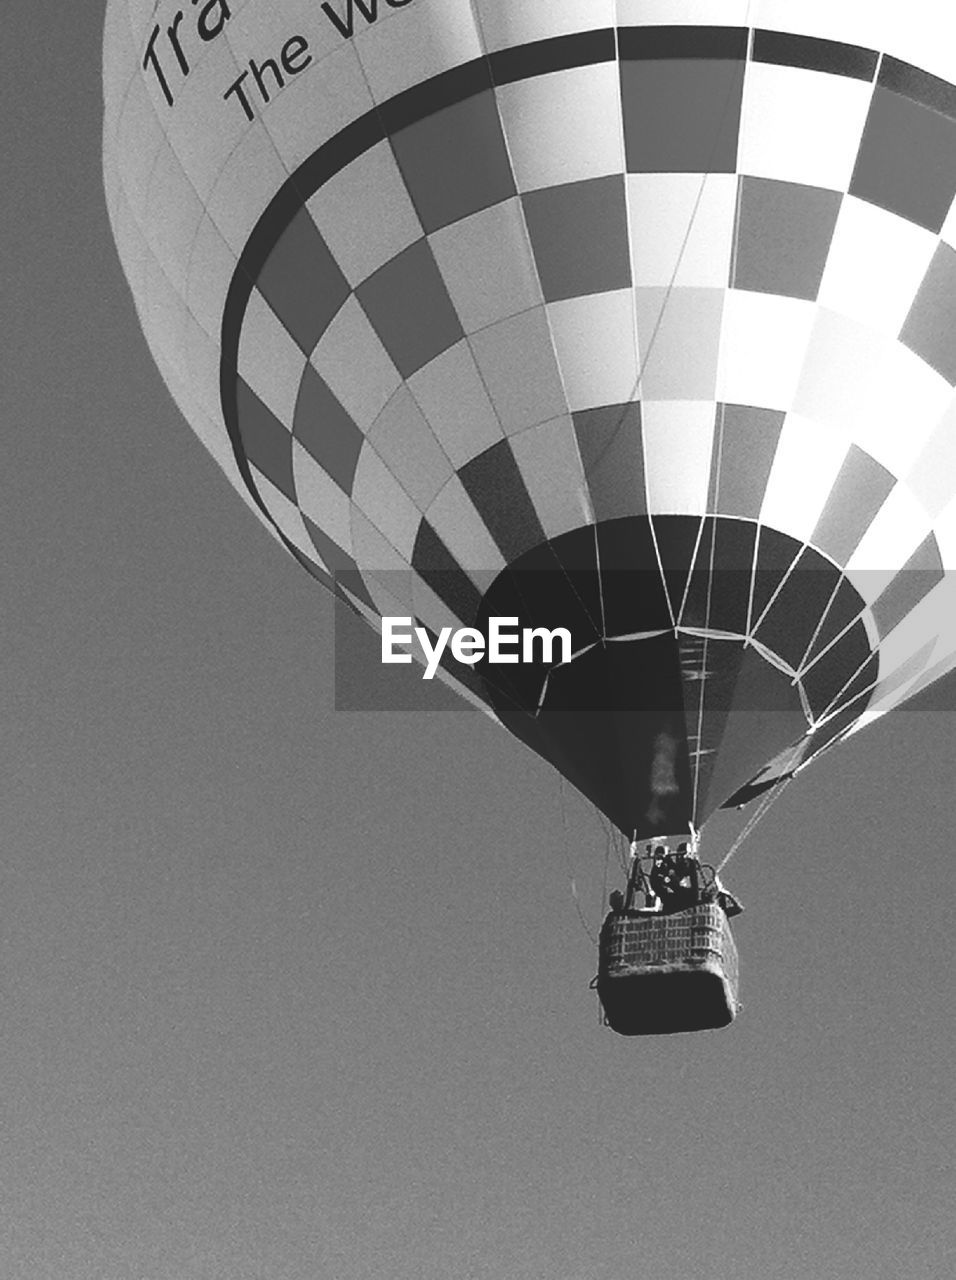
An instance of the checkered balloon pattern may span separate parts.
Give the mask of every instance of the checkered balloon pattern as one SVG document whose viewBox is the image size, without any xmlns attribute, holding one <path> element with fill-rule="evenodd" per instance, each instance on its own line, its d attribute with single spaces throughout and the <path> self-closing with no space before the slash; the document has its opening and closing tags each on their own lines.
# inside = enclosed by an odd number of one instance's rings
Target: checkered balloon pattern
<svg viewBox="0 0 956 1280">
<path fill-rule="evenodd" d="M 174 21 L 175 3 L 110 0 L 104 54 L 104 171 L 111 222 L 147 340 L 181 409 L 251 507 L 298 562 L 377 628 L 383 615 L 410 616 L 433 633 L 502 616 L 573 631 L 571 662 L 501 674 L 443 659 L 440 677 L 548 759 L 629 835 L 687 830 L 722 805 L 746 803 L 956 666 L 956 13 L 950 1 L 765 0 L 409 0 L 318 5 L 299 0 L 237 0 L 219 9 L 221 32 L 193 47 L 170 104 L 143 50 Z M 296 32 L 308 46 L 308 66 L 274 74 L 247 113 L 225 88 Z"/>
</svg>

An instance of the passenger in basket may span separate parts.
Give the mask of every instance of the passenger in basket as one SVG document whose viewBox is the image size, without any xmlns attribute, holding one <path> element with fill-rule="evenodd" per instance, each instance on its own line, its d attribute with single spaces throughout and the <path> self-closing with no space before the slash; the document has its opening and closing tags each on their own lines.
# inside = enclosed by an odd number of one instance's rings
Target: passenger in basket
<svg viewBox="0 0 956 1280">
<path fill-rule="evenodd" d="M 699 863 L 686 843 L 681 843 L 673 854 L 662 847 L 655 851 L 655 861 L 649 876 L 652 890 L 662 902 L 662 910 L 666 915 L 698 905 L 701 900 Z"/>
</svg>

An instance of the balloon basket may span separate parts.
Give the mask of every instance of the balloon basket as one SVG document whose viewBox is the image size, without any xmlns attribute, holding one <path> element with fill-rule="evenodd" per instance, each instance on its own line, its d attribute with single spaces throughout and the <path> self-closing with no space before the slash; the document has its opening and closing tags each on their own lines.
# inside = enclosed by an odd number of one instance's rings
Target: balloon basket
<svg viewBox="0 0 956 1280">
<path fill-rule="evenodd" d="M 665 1034 L 712 1029 L 728 1025 L 738 1013 L 738 956 L 726 915 L 717 904 L 704 904 L 669 915 L 615 912 L 606 917 L 600 936 L 597 988 L 607 1025 L 624 1036 Z"/>
</svg>

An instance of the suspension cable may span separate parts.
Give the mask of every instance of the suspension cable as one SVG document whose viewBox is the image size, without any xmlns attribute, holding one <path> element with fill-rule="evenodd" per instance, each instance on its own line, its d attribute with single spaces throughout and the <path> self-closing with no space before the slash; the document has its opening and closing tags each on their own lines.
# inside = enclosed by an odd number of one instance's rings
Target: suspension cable
<svg viewBox="0 0 956 1280">
<path fill-rule="evenodd" d="M 790 784 L 794 776 L 789 770 L 796 761 L 803 743 L 801 739 L 794 749 L 787 763 L 787 772 L 778 785 L 769 790 L 722 860 L 715 869 L 715 876 L 719 874 L 758 825 Z"/>
<path fill-rule="evenodd" d="M 597 945 L 597 940 L 588 923 L 579 898 L 570 851 L 570 841 L 571 837 L 566 805 L 566 783 L 563 775 L 559 775 L 559 786 L 560 808 L 564 838 L 562 842 L 562 848 L 567 870 L 571 896 L 579 921 L 585 933 L 593 945 Z M 608 845 L 605 860 L 605 883 L 607 878 L 607 866 L 610 854 L 610 845 Z"/>
</svg>

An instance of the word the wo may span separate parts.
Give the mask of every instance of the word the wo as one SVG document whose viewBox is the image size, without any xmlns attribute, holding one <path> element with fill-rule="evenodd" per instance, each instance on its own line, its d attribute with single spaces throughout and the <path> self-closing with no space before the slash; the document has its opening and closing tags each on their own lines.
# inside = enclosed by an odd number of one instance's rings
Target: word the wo
<svg viewBox="0 0 956 1280">
<path fill-rule="evenodd" d="M 173 106 L 176 94 L 192 71 L 196 50 L 217 39 L 233 16 L 229 0 L 189 0 L 190 9 L 179 8 L 168 24 L 155 23 L 148 38 L 142 64 L 144 70 L 153 74 L 168 106 Z M 296 75 L 312 62 L 312 56 L 308 52 L 309 43 L 305 36 L 295 35 L 285 42 L 277 58 L 265 58 L 260 63 L 251 58 L 247 67 L 222 96 L 228 100 L 234 93 L 250 121 L 254 118 L 250 96 L 253 83 L 263 103 L 270 102 L 268 76 L 277 90 L 285 86 L 286 78 Z M 367 26 L 375 23 L 380 17 L 379 0 L 327 0 L 320 4 L 316 1 L 316 9 L 347 40 L 356 35 L 357 15 L 361 16 Z M 403 8 L 413 0 L 383 0 L 386 6 L 393 9 Z M 251 83 L 243 88 L 243 82 L 251 76 Z"/>
<path fill-rule="evenodd" d="M 414 627 L 414 635 L 426 659 L 423 679 L 433 679 L 448 644 L 452 655 L 460 663 L 474 665 L 485 657 L 489 663 L 502 664 L 533 663 L 539 660 L 548 665 L 553 664 L 555 643 L 560 643 L 560 664 L 571 660 L 571 633 L 565 628 L 524 628 L 519 631 L 505 629 L 517 627 L 519 619 L 515 617 L 490 617 L 488 621 L 488 637 L 475 628 L 462 628 L 456 631 L 446 626 L 439 631 L 434 644 L 426 628 Z M 410 645 L 413 641 L 411 617 L 382 617 L 382 663 L 387 664 L 410 664 L 413 660 L 411 653 L 397 651 L 395 646 Z M 535 658 L 535 641 L 540 641 L 540 659 Z"/>
</svg>

